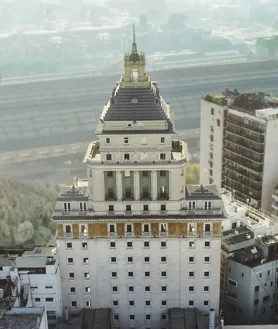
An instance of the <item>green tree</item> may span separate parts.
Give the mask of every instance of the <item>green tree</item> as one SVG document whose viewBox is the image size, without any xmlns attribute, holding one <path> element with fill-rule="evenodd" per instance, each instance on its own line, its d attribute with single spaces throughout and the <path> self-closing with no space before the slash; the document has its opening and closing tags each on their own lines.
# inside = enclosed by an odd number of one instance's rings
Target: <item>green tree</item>
<svg viewBox="0 0 278 329">
<path fill-rule="evenodd" d="M 186 184 L 199 184 L 199 183 L 200 165 L 195 163 L 196 164 L 190 164 L 190 162 L 187 166 L 186 173 Z"/>
</svg>

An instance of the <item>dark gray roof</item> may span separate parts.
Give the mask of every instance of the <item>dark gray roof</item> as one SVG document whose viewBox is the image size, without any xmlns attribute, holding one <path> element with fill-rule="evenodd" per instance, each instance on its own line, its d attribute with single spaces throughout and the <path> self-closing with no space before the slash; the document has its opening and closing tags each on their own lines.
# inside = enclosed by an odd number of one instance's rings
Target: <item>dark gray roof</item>
<svg viewBox="0 0 278 329">
<path fill-rule="evenodd" d="M 163 120 L 167 120 L 165 113 L 161 106 L 159 93 L 158 88 L 155 95 L 151 87 L 141 87 L 137 88 L 119 88 L 116 92 L 115 90 L 111 99 L 110 106 L 106 114 L 105 113 L 104 121 L 142 121 Z"/>
<path fill-rule="evenodd" d="M 74 187 L 74 185 L 71 189 L 67 190 L 60 195 L 57 199 L 59 201 L 72 201 L 70 200 L 79 201 L 84 201 L 88 200 L 88 188 L 86 187 Z"/>
<path fill-rule="evenodd" d="M 185 193 L 186 199 L 197 199 L 201 200 L 206 199 L 210 200 L 211 199 L 220 199 L 220 193 L 216 185 L 210 185 L 206 186 L 200 185 L 188 185 L 187 184 Z"/>
<path fill-rule="evenodd" d="M 60 325 L 57 325 L 56 329 L 106 329 L 110 328 L 111 316 L 111 310 L 110 308 L 100 309 L 93 309 L 87 308 L 82 310 L 81 315 L 81 316 L 76 319 Z"/>
</svg>

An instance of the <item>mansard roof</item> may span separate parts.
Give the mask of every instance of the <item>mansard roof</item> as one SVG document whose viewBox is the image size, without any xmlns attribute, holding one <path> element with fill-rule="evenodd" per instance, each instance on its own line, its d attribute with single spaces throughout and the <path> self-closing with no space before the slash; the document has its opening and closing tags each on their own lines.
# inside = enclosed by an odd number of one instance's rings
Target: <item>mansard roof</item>
<svg viewBox="0 0 278 329">
<path fill-rule="evenodd" d="M 104 121 L 146 121 L 167 120 L 167 117 L 161 105 L 159 91 L 156 87 L 156 93 L 154 93 L 153 89 L 150 85 L 149 87 L 139 87 L 137 88 L 133 87 L 119 88 L 114 90 L 111 100 L 109 109 L 107 111 L 104 118 Z"/>
<path fill-rule="evenodd" d="M 60 195 L 57 199 L 59 201 L 87 201 L 88 199 L 88 187 L 77 187 L 73 186 L 72 188 L 67 190 Z"/>
<path fill-rule="evenodd" d="M 216 185 L 210 185 L 206 186 L 200 185 L 187 185 L 186 188 L 185 195 L 186 199 L 203 200 L 217 199 L 221 199 L 220 195 L 220 191 L 218 189 Z"/>
</svg>

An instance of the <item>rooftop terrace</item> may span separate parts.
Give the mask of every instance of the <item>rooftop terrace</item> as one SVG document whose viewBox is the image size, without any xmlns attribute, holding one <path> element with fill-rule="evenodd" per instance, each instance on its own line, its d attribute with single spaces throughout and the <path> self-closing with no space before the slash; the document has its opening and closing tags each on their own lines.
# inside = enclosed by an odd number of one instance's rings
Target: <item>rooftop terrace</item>
<svg viewBox="0 0 278 329">
<path fill-rule="evenodd" d="M 44 312 L 44 308 L 16 308 L 3 314 L 1 319 L 0 322 L 0 329 L 39 329 L 41 324 L 42 317 Z"/>
</svg>

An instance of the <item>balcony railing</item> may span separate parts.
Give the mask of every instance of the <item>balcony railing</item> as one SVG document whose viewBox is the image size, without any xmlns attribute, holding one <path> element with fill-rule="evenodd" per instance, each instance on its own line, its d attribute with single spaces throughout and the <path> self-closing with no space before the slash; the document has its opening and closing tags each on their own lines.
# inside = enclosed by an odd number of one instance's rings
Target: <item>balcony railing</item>
<svg viewBox="0 0 278 329">
<path fill-rule="evenodd" d="M 272 205 L 273 208 L 277 210 L 278 210 L 278 202 L 273 202 Z"/>
<path fill-rule="evenodd" d="M 227 161 L 225 161 L 223 168 L 223 169 L 225 173 L 227 168 L 229 172 L 230 171 L 231 171 L 235 173 L 235 174 L 239 174 L 245 176 L 254 181 L 257 183 L 261 183 L 262 181 L 262 177 L 260 177 L 260 174 L 256 174 L 248 170 L 241 167 L 236 167 L 229 162 Z"/>
<path fill-rule="evenodd" d="M 197 232 L 193 231 L 188 231 L 188 236 L 195 236 L 195 233 Z"/>
<path fill-rule="evenodd" d="M 150 237 L 151 236 L 151 232 L 142 232 L 142 236 L 145 237 Z"/>
<path fill-rule="evenodd" d="M 132 194 L 123 194 L 123 200 L 130 201 L 134 201 L 135 199 L 134 200 L 134 195 Z"/>
<path fill-rule="evenodd" d="M 116 237 L 117 235 L 117 233 L 115 232 L 108 232 L 108 236 L 111 237 Z"/>
<path fill-rule="evenodd" d="M 227 123 L 232 124 L 236 126 L 240 127 L 244 129 L 249 130 L 258 134 L 263 134 L 265 133 L 265 129 L 259 128 L 260 127 L 255 127 L 248 125 L 247 125 L 244 123 L 239 122 L 235 120 L 230 117 L 227 118 Z"/>
<path fill-rule="evenodd" d="M 158 193 L 157 199 L 160 200 L 169 200 L 169 195 L 166 193 L 160 193 L 159 195 Z"/>
<path fill-rule="evenodd" d="M 226 151 L 224 154 L 224 160 L 225 158 L 237 164 L 245 167 L 254 171 L 261 173 L 263 172 L 263 166 L 261 165 L 255 166 L 251 160 L 245 160 L 241 157 L 236 155 L 231 155 Z"/>
<path fill-rule="evenodd" d="M 140 196 L 140 200 L 151 200 L 151 194 L 147 193 L 149 194 L 145 193 L 147 194 L 141 194 Z"/>
<path fill-rule="evenodd" d="M 159 234 L 160 237 L 167 237 L 168 233 L 167 231 L 160 231 Z"/>
<path fill-rule="evenodd" d="M 133 237 L 133 232 L 125 232 L 125 236 L 128 237 Z"/>
<path fill-rule="evenodd" d="M 79 235 L 79 237 L 88 237 L 88 232 L 80 232 Z"/>
<path fill-rule="evenodd" d="M 262 144 L 264 143 L 264 136 L 251 135 L 244 132 L 239 129 L 232 127 L 228 124 L 226 131 L 226 132 L 231 133 L 238 136 L 242 138 L 243 136 L 246 139 L 250 140 L 257 143 Z"/>
<path fill-rule="evenodd" d="M 64 231 L 63 236 L 67 238 L 72 237 L 73 237 L 73 236 L 72 232 L 65 232 Z"/>
<path fill-rule="evenodd" d="M 193 210 L 183 209 L 181 209 L 180 212 L 181 215 L 221 215 L 222 210 L 220 209 L 222 208 L 218 208 L 206 209 L 197 208 Z"/>
<path fill-rule="evenodd" d="M 236 196 L 238 195 L 236 194 L 242 194 L 241 199 L 246 200 L 247 198 L 251 198 L 257 200 L 255 201 L 260 201 L 261 199 L 261 192 L 255 192 L 251 194 L 250 193 L 250 189 L 246 188 L 242 188 L 240 184 L 236 184 L 236 183 L 232 181 L 227 178 L 225 182 L 222 184 L 229 190 L 235 190 Z"/>
<path fill-rule="evenodd" d="M 203 233 L 204 237 L 211 237 L 212 236 L 212 232 L 210 231 L 204 231 Z"/>
<path fill-rule="evenodd" d="M 149 211 L 143 211 L 142 214 L 146 216 L 148 216 L 149 215 Z"/>
<path fill-rule="evenodd" d="M 132 211 L 125 211 L 125 215 L 128 216 L 132 216 Z"/>
<path fill-rule="evenodd" d="M 106 194 L 105 196 L 105 200 L 108 201 L 116 201 L 117 199 L 117 198 L 116 194 Z"/>
<path fill-rule="evenodd" d="M 259 146 L 256 144 L 252 142 L 248 142 L 245 138 L 239 137 L 238 136 L 233 134 L 233 133 L 230 134 L 228 130 L 224 138 L 224 141 L 232 143 L 242 149 L 257 153 L 258 154 L 264 154 L 264 147 L 263 145 Z"/>
<path fill-rule="evenodd" d="M 79 211 L 79 215 L 82 216 L 86 216 L 87 215 L 87 211 Z"/>
<path fill-rule="evenodd" d="M 226 146 L 226 150 L 228 150 L 237 156 L 239 156 L 247 160 L 251 160 L 260 164 L 262 164 L 264 160 L 264 156 L 262 155 L 263 154 L 259 155 L 253 152 L 241 150 L 239 145 L 235 146 L 232 143 L 228 142 Z"/>
<path fill-rule="evenodd" d="M 248 178 L 240 177 L 237 175 L 233 173 L 233 175 L 231 172 L 227 172 L 224 176 L 234 181 L 236 185 L 237 184 L 241 184 L 243 186 L 253 190 L 256 192 L 260 192 L 262 188 L 262 183 L 255 183 L 249 179 Z"/>
</svg>

